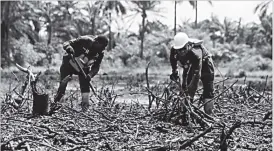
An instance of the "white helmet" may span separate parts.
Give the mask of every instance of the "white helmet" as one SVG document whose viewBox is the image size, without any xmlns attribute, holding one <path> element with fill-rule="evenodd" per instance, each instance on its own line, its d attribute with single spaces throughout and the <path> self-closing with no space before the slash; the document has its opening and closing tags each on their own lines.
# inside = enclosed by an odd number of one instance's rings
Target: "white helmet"
<svg viewBox="0 0 274 151">
<path fill-rule="evenodd" d="M 187 34 L 182 32 L 178 33 L 174 36 L 174 44 L 173 48 L 176 49 L 181 49 L 182 48 L 189 42 L 189 38 Z"/>
</svg>

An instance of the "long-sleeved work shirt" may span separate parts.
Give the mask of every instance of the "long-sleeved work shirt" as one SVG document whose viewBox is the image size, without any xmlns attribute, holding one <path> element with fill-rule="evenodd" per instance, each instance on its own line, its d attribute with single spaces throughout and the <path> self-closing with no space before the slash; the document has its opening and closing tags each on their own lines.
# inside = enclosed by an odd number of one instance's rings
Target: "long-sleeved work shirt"
<svg viewBox="0 0 274 151">
<path fill-rule="evenodd" d="M 193 43 L 192 46 L 193 47 L 189 50 L 182 50 L 185 51 L 189 51 L 183 55 L 181 55 L 174 48 L 171 48 L 170 59 L 171 66 L 172 68 L 172 72 L 173 72 L 177 71 L 178 65 L 182 67 L 183 67 L 183 86 L 191 88 L 192 94 L 193 92 L 194 94 L 198 87 L 198 83 L 201 76 L 203 61 L 204 60 L 210 57 L 210 55 L 209 53 L 202 44 L 197 44 Z"/>
<path fill-rule="evenodd" d="M 65 42 L 63 45 L 63 47 L 65 50 L 70 48 L 71 46 L 74 50 L 74 56 L 76 57 L 80 57 L 81 59 L 81 64 L 82 64 L 84 68 L 89 68 L 89 73 L 91 77 L 92 77 L 98 73 L 100 66 L 101 63 L 104 56 L 104 53 L 102 52 L 98 52 L 97 50 L 93 50 L 92 48 L 92 44 L 93 44 L 95 40 L 94 41 L 95 36 L 87 35 L 85 36 L 81 36 L 75 39 L 70 40 Z"/>
</svg>

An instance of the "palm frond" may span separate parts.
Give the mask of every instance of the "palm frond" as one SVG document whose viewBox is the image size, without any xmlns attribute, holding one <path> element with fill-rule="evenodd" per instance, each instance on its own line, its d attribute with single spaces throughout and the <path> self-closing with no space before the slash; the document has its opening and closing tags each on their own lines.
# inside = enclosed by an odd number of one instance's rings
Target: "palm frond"
<svg viewBox="0 0 274 151">
<path fill-rule="evenodd" d="M 254 14 L 259 13 L 259 16 L 262 17 L 266 16 L 267 11 L 269 7 L 271 4 L 272 0 L 267 0 L 265 1 L 264 1 L 257 5 L 254 9 Z"/>
</svg>

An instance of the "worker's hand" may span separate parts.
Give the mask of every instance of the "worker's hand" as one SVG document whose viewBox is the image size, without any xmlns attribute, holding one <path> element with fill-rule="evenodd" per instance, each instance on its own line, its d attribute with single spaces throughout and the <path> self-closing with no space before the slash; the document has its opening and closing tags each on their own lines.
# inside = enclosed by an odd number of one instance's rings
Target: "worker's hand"
<svg viewBox="0 0 274 151">
<path fill-rule="evenodd" d="M 178 72 L 179 71 L 177 71 L 173 72 L 170 76 L 170 80 L 175 81 L 177 81 L 179 79 Z"/>
<path fill-rule="evenodd" d="M 67 46 L 66 52 L 69 54 L 74 54 L 74 50 L 70 45 L 68 48 Z"/>
<path fill-rule="evenodd" d="M 89 74 L 88 73 L 86 78 L 88 81 L 92 81 L 91 80 L 97 73 L 94 71 L 91 71 Z"/>
</svg>

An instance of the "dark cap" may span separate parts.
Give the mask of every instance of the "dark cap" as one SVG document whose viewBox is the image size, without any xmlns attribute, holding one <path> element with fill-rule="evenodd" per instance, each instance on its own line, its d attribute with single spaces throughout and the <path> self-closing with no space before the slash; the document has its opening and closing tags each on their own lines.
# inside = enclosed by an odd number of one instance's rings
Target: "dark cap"
<svg viewBox="0 0 274 151">
<path fill-rule="evenodd" d="M 102 35 L 100 35 L 96 37 L 95 40 L 99 42 L 99 43 L 104 45 L 105 46 L 109 45 L 108 44 L 108 40 L 109 41 L 107 37 Z"/>
</svg>

